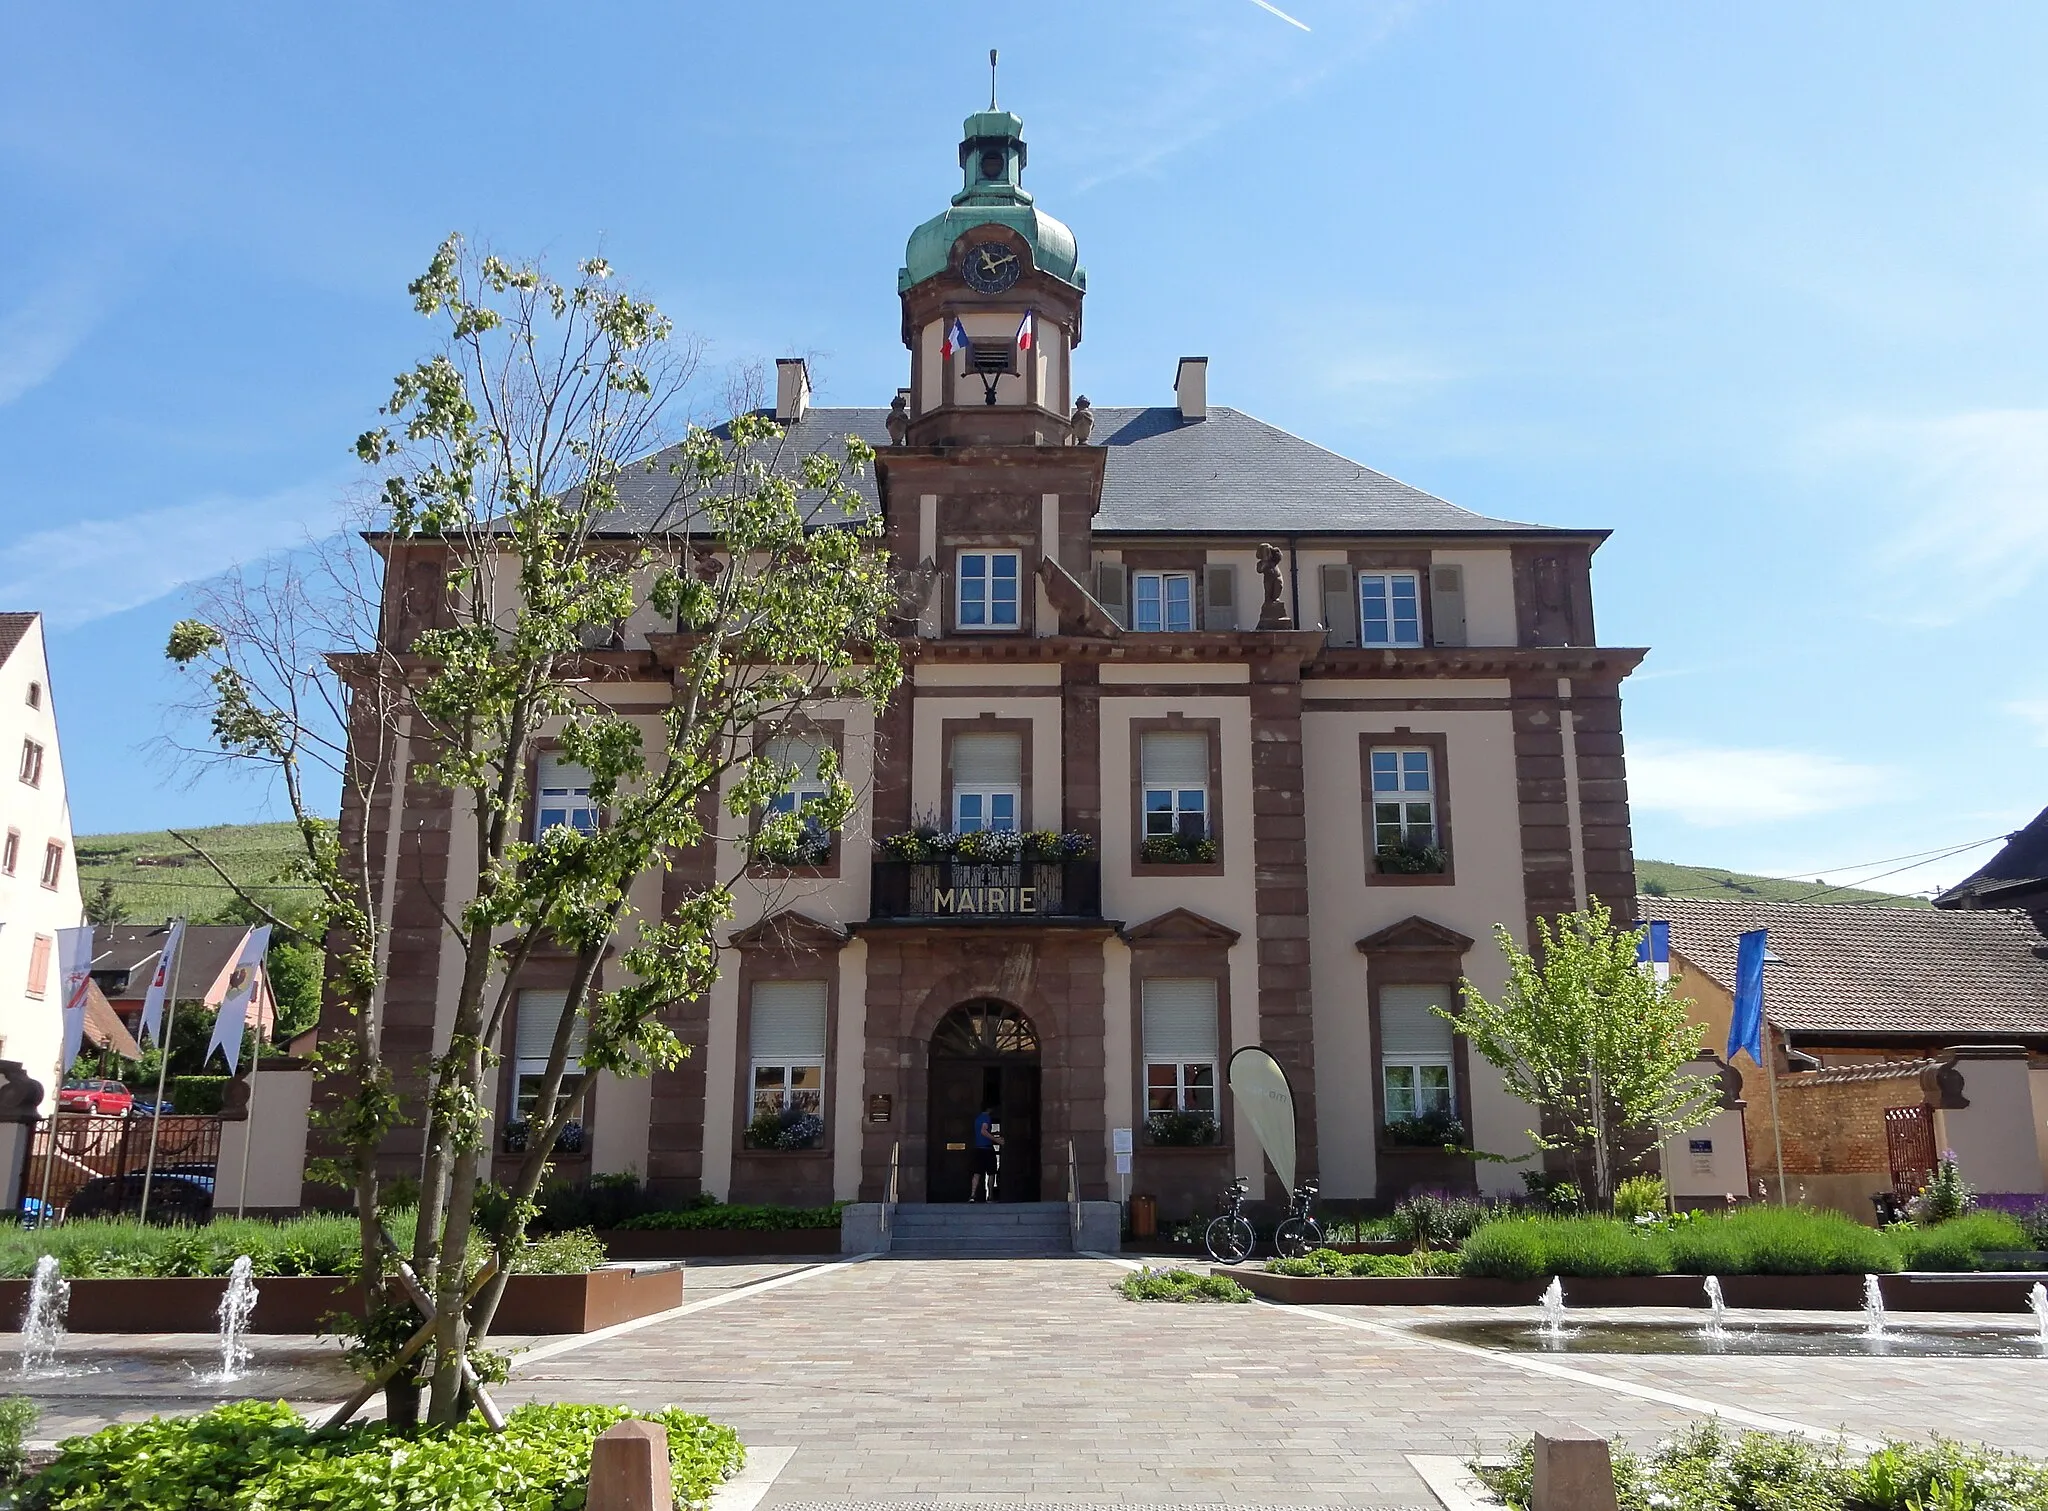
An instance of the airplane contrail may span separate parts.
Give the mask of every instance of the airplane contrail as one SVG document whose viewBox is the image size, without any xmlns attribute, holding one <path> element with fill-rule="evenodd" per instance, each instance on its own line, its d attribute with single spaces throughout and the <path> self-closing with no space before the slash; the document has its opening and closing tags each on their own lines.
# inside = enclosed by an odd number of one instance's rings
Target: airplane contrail
<svg viewBox="0 0 2048 1511">
<path fill-rule="evenodd" d="M 1311 28 L 1301 21 L 1281 10 L 1269 0 L 1252 0 L 1252 3 L 1305 32 L 1310 32 Z"/>
</svg>

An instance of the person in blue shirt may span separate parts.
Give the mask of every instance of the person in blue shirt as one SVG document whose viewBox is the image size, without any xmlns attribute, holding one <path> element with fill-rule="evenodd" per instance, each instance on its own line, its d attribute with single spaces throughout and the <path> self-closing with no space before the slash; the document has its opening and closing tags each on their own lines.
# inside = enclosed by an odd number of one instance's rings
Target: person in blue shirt
<svg viewBox="0 0 2048 1511">
<path fill-rule="evenodd" d="M 996 1197 L 998 1158 L 1001 1136 L 994 1109 L 986 1107 L 976 1117 L 973 1140 L 974 1173 L 970 1188 L 970 1201 L 994 1201 Z"/>
</svg>

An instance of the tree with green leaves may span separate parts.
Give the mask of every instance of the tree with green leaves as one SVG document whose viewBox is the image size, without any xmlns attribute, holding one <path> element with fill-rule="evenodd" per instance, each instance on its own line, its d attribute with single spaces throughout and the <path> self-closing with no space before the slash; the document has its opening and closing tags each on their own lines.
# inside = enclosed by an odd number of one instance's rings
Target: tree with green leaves
<svg viewBox="0 0 2048 1511">
<path fill-rule="evenodd" d="M 559 1135 L 579 1114 L 589 1078 L 568 1079 L 572 1040 L 583 1023 L 582 1067 L 631 1076 L 674 1065 L 686 1050 L 663 1020 L 714 982 L 736 876 L 715 879 L 655 918 L 633 913 L 633 882 L 723 838 L 745 841 L 724 853 L 775 855 L 848 821 L 856 796 L 827 751 L 802 812 L 767 811 L 799 774 L 768 756 L 769 740 L 826 699 L 882 706 L 901 678 L 888 624 L 899 590 L 854 480 L 873 453 L 852 436 L 833 454 L 791 455 L 781 428 L 749 408 L 714 429 L 674 422 L 695 370 L 695 350 L 655 306 L 624 291 L 599 259 L 558 283 L 538 265 L 474 254 L 450 237 L 410 289 L 417 312 L 443 324 L 440 349 L 397 377 L 383 426 L 360 437 L 357 455 L 378 473 L 383 588 L 369 614 L 328 616 L 373 630 L 304 672 L 260 613 L 182 622 L 172 634 L 172 659 L 208 674 L 210 729 L 222 754 L 276 771 L 304 835 L 303 876 L 317 887 L 316 919 L 329 940 L 329 991 L 352 1027 L 321 1060 L 339 1094 L 323 1119 L 362 1218 L 366 1274 L 389 1276 L 400 1261 L 383 1248 L 376 1151 L 401 1118 L 426 1130 L 415 1240 L 404 1260 L 432 1303 L 426 1322 L 389 1297 L 364 1332 L 396 1416 L 406 1419 L 408 1369 L 425 1379 L 430 1422 L 462 1416 L 476 1388 L 478 1357 Z M 387 931 L 365 834 L 341 831 L 307 807 L 303 762 L 316 747 L 335 754 L 358 813 L 397 783 L 445 791 L 470 839 L 438 905 L 462 964 L 420 1105 L 405 1107 L 380 1030 Z M 566 991 L 516 1176 L 504 1190 L 490 1186 L 488 1072 L 517 1001 L 522 970 L 538 950 L 568 962 Z M 664 631 L 673 703 L 656 718 L 613 711 L 604 694 L 623 626 L 637 618 Z M 533 831 L 527 773 L 543 740 L 588 773 L 601 824 Z M 339 747 L 307 709 L 347 732 Z"/>
<path fill-rule="evenodd" d="M 1703 1029 L 1691 1019 L 1691 1005 L 1637 965 L 1642 930 L 1616 929 L 1610 910 L 1595 899 L 1586 910 L 1536 920 L 1536 951 L 1523 952 L 1505 926 L 1495 925 L 1495 937 L 1510 966 L 1507 984 L 1497 1000 L 1487 999 L 1469 980 L 1461 981 L 1462 1011 L 1442 1014 L 1502 1076 L 1507 1092 L 1539 1113 L 1541 1126 L 1529 1134 L 1539 1149 L 1562 1152 L 1573 1161 L 1577 1181 L 1604 1211 L 1623 1172 L 1671 1137 L 1705 1124 L 1719 1108 L 1719 1082 L 1687 1068 L 1699 1051 Z"/>
</svg>

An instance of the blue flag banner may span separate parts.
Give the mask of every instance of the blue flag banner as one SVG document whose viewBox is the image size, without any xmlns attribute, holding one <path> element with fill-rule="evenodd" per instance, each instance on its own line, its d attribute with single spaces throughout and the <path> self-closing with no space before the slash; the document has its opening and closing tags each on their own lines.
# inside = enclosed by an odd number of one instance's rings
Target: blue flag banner
<svg viewBox="0 0 2048 1511">
<path fill-rule="evenodd" d="M 1671 979 L 1670 956 L 1670 928 L 1669 921 L 1649 921 L 1638 944 L 1637 958 L 1639 967 L 1663 984 Z"/>
<path fill-rule="evenodd" d="M 1767 946 L 1767 930 L 1757 930 L 1742 934 L 1738 939 L 1732 1016 L 1725 1057 L 1731 1063 L 1738 1052 L 1746 1050 L 1756 1064 L 1762 1065 L 1764 1007 L 1763 1003 L 1764 969 Z"/>
</svg>

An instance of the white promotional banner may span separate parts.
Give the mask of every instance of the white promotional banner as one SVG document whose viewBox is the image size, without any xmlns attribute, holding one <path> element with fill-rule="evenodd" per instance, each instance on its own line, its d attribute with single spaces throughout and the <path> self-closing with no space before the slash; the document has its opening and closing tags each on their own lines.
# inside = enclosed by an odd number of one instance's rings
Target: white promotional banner
<svg viewBox="0 0 2048 1511">
<path fill-rule="evenodd" d="M 168 988 L 176 968 L 176 959 L 182 947 L 185 922 L 181 919 L 171 923 L 145 998 L 140 1018 L 140 1034 L 143 1042 L 162 1042 L 161 1021 Z"/>
<path fill-rule="evenodd" d="M 206 1051 L 205 1062 L 209 1064 L 216 1049 L 222 1053 L 231 1075 L 236 1071 L 249 1007 L 260 978 L 271 930 L 269 924 L 251 928 L 244 939 L 225 994 L 217 1013 L 215 1027 Z"/>
<path fill-rule="evenodd" d="M 94 926 L 57 930 L 57 941 L 63 1029 L 61 1069 L 68 1074 L 82 1047 L 85 1024 L 87 999 L 91 984 Z"/>
<path fill-rule="evenodd" d="M 1228 1081 L 1236 1103 L 1285 1188 L 1291 1192 L 1295 1181 L 1296 1157 L 1296 1124 L 1294 1098 L 1285 1071 L 1268 1051 L 1248 1046 L 1235 1051 L 1228 1066 Z"/>
</svg>

